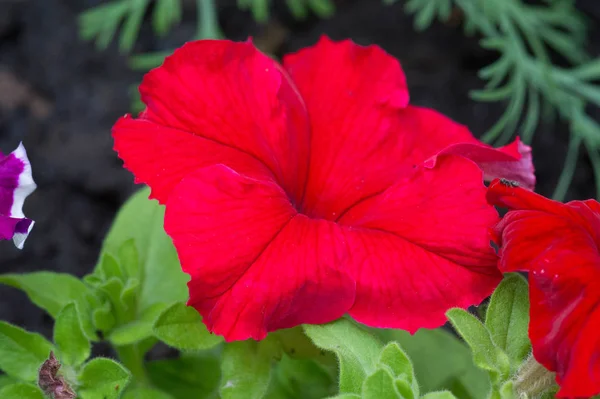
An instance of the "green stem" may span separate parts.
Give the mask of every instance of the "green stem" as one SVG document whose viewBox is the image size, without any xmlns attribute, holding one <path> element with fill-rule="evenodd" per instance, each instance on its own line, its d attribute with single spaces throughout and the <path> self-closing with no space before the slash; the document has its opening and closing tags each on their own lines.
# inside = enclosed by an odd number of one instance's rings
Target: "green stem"
<svg viewBox="0 0 600 399">
<path fill-rule="evenodd" d="M 555 380 L 555 375 L 537 362 L 533 356 L 530 356 L 524 363 L 513 381 L 515 390 L 519 395 L 523 396 L 524 394 L 528 397 L 536 397 L 539 395 L 552 391 L 556 387 Z"/>
<path fill-rule="evenodd" d="M 115 347 L 119 360 L 131 373 L 135 383 L 142 385 L 149 385 L 150 381 L 146 372 L 143 354 L 137 344 L 132 344 L 128 345 L 120 346 Z"/>
</svg>

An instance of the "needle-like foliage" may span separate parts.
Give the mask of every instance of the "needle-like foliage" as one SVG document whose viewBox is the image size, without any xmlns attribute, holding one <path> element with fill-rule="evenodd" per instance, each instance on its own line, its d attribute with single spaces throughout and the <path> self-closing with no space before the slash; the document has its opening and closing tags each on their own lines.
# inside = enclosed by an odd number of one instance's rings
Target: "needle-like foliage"
<svg viewBox="0 0 600 399">
<path fill-rule="evenodd" d="M 586 148 L 595 173 L 597 196 L 600 197 L 600 125 L 587 113 L 590 109 L 600 106 L 600 88 L 595 82 L 600 79 L 600 59 L 590 59 L 584 48 L 586 36 L 585 19 L 576 9 L 572 0 L 546 0 L 538 5 L 527 4 L 520 0 L 410 0 L 405 4 L 406 10 L 414 15 L 416 29 L 425 29 L 437 18 L 443 21 L 450 19 L 453 10 L 460 11 L 464 19 L 465 32 L 469 34 L 477 33 L 482 36 L 481 44 L 484 48 L 497 51 L 499 55 L 495 62 L 479 71 L 479 76 L 486 81 L 485 87 L 471 94 L 475 100 L 489 102 L 506 102 L 507 106 L 503 115 L 483 136 L 484 141 L 498 145 L 506 144 L 516 132 L 526 143 L 530 143 L 543 115 L 557 114 L 569 124 L 571 134 L 564 167 L 553 195 L 555 199 L 563 200 L 573 177 L 581 146 Z M 554 59 L 560 59 L 561 65 L 556 63 Z"/>
</svg>

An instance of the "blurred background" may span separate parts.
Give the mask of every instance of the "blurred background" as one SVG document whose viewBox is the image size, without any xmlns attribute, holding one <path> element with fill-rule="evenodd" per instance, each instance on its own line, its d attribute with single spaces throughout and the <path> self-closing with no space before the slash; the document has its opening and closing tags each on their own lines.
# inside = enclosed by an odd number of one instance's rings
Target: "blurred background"
<svg viewBox="0 0 600 399">
<path fill-rule="evenodd" d="M 241 41 L 252 35 L 259 48 L 278 57 L 315 43 L 322 33 L 336 39 L 351 38 L 360 44 L 377 44 L 399 59 L 407 76 L 412 104 L 431 107 L 468 126 L 475 135 L 497 144 L 512 138 L 513 133 L 526 136 L 532 143 L 539 193 L 567 200 L 597 197 L 599 131 L 597 123 L 600 91 L 594 82 L 600 75 L 600 29 L 600 0 L 551 0 L 532 2 L 517 0 L 423 0 L 413 1 L 349 0 L 243 0 L 0 0 L 0 149 L 7 154 L 23 141 L 29 154 L 38 189 L 25 203 L 25 214 L 37 222 L 22 252 L 15 249 L 11 242 L 0 242 L 0 272 L 24 272 L 44 269 L 83 275 L 92 270 L 103 238 L 118 208 L 136 188 L 130 175 L 112 150 L 111 127 L 118 117 L 138 107 L 133 89 L 147 68 L 159 64 L 165 53 L 197 37 L 223 37 Z M 52 320 L 15 290 L 0 285 L 0 318 L 49 336 Z M 497 81 L 475 97 L 471 92 L 485 88 L 488 75 L 479 71 L 501 59 L 513 60 L 495 70 Z M 480 15 L 465 3 L 511 6 L 498 12 L 493 6 Z M 514 19 L 512 26 L 494 18 L 505 14 Z M 493 128 L 499 119 L 503 126 Z"/>
</svg>

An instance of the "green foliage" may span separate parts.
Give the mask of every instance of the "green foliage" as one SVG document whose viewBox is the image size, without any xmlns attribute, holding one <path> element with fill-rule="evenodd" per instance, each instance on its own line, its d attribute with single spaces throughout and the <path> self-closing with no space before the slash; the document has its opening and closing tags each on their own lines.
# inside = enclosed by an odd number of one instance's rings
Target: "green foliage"
<svg viewBox="0 0 600 399">
<path fill-rule="evenodd" d="M 405 331 L 390 329 L 380 330 L 372 329 L 384 342 L 396 342 L 408 355 L 412 361 L 416 377 L 422 392 L 433 392 L 447 389 L 462 399 L 477 399 L 485 397 L 490 389 L 489 379 L 486 373 L 474 365 L 471 352 L 467 346 L 453 335 L 442 329 L 430 330 L 422 329 L 412 335 Z"/>
<path fill-rule="evenodd" d="M 379 353 L 383 346 L 380 341 L 366 331 L 347 319 L 341 319 L 325 325 L 304 325 L 305 332 L 315 345 L 323 349 L 333 351 L 338 356 L 340 372 L 339 382 L 341 393 L 361 393 L 362 385 L 366 377 L 375 371 Z"/>
<path fill-rule="evenodd" d="M 72 366 L 77 366 L 83 363 L 91 354 L 91 344 L 83 332 L 81 327 L 80 320 L 77 309 L 73 302 L 63 308 L 57 316 L 54 328 L 54 341 L 58 349 L 59 357 L 64 364 Z"/>
<path fill-rule="evenodd" d="M 42 271 L 24 274 L 6 274 L 0 275 L 0 283 L 17 288 L 25 292 L 31 301 L 36 305 L 47 312 L 55 319 L 63 307 L 72 302 L 74 302 L 80 311 L 81 319 L 81 325 L 87 337 L 93 340 L 98 340 L 95 331 L 89 312 L 96 299 L 91 291 L 84 283 L 73 276 L 68 274 Z"/>
<path fill-rule="evenodd" d="M 219 392 L 222 399 L 259 399 L 263 397 L 267 391 L 271 376 L 272 363 L 281 356 L 281 351 L 279 345 L 274 341 L 268 339 L 258 342 L 251 340 L 230 343 L 225 346 L 221 366 L 222 378 Z"/>
<path fill-rule="evenodd" d="M 362 386 L 362 398 L 367 399 L 403 399 L 395 388 L 394 379 L 389 371 L 385 369 L 377 369 L 374 373 L 368 376 L 365 380 Z M 414 398 L 406 398 L 410 399 Z"/>
<path fill-rule="evenodd" d="M 485 370 L 489 371 L 493 383 L 505 380 L 509 375 L 510 369 L 510 365 L 508 357 L 493 341 L 490 333 L 483 324 L 476 317 L 461 309 L 452 309 L 447 312 L 448 318 L 456 330 L 472 349 L 474 361 L 477 366 Z"/>
<path fill-rule="evenodd" d="M 526 358 L 530 351 L 531 346 L 528 335 L 529 302 L 528 283 L 521 275 L 514 273 L 506 276 L 492 296 L 486 315 L 485 324 L 491 335 L 493 340 L 510 358 L 513 373 Z"/>
<path fill-rule="evenodd" d="M 182 350 L 199 350 L 212 348 L 222 342 L 222 337 L 214 335 L 209 332 L 204 324 L 200 315 L 194 308 L 188 307 L 182 303 L 176 303 L 167 309 L 159 316 L 154 325 L 153 330 L 156 337 L 167 344 L 175 348 Z"/>
<path fill-rule="evenodd" d="M 221 378 L 220 363 L 220 354 L 214 351 L 191 354 L 183 354 L 180 358 L 154 361 L 148 363 L 148 371 L 151 381 L 164 392 L 169 393 L 173 398 L 178 399 L 200 398 L 205 399 L 217 399 L 219 386 Z"/>
<path fill-rule="evenodd" d="M 485 48 L 499 53 L 499 59 L 479 72 L 479 76 L 487 82 L 484 89 L 472 93 L 475 100 L 489 102 L 508 102 L 505 112 L 483 137 L 485 141 L 499 145 L 507 143 L 516 130 L 526 143 L 530 143 L 541 118 L 557 113 L 570 125 L 571 137 L 564 168 L 553 195 L 556 200 L 563 200 L 572 179 L 581 145 L 586 148 L 595 172 L 597 193 L 600 198 L 600 125 L 586 113 L 586 106 L 600 106 L 600 88 L 593 82 L 600 79 L 600 59 L 591 60 L 585 50 L 586 26 L 583 16 L 576 10 L 574 2 L 570 0 L 546 0 L 543 5 L 533 5 L 521 0 L 410 0 L 406 5 L 407 11 L 415 15 L 415 24 L 418 29 L 426 29 L 436 17 L 445 21 L 450 18 L 453 6 L 462 12 L 465 30 L 468 34 L 477 33 L 483 36 L 480 44 Z M 572 66 L 563 67 L 552 62 L 551 53 L 559 55 Z"/>
<path fill-rule="evenodd" d="M 122 399 L 172 399 L 174 397 L 160 390 L 155 388 L 141 387 L 136 387 L 132 389 L 129 389 L 123 394 Z"/>
<path fill-rule="evenodd" d="M 286 3 L 293 16 L 298 19 L 305 19 L 310 11 L 322 18 L 330 17 L 335 11 L 335 7 L 332 0 L 286 0 Z M 237 0 L 238 8 L 246 10 L 250 10 L 255 20 L 260 23 L 264 23 L 268 21 L 269 17 L 269 8 L 272 0 Z"/>
<path fill-rule="evenodd" d="M 9 385 L 0 388 L 0 398 L 5 399 L 44 399 L 44 395 L 40 389 L 36 385 L 24 383 L 17 383 Z"/>
<path fill-rule="evenodd" d="M 119 398 L 129 382 L 131 377 L 129 371 L 118 363 L 108 358 L 96 358 L 85 364 L 79 376 L 79 381 L 81 386 L 78 392 L 79 396 L 83 399 L 115 399 Z"/>
<path fill-rule="evenodd" d="M 332 396 L 338 391 L 336 381 L 337 369 L 321 363 L 317 360 L 309 359 L 296 359 L 284 354 L 281 360 L 274 367 L 272 374 L 269 390 L 265 396 L 266 399 L 319 399 Z"/>
<path fill-rule="evenodd" d="M 38 374 L 38 370 L 40 366 L 54 349 L 53 345 L 40 335 L 36 333 L 31 333 L 5 322 L 0 322 L 0 370 L 13 377 L 26 381 L 36 381 Z"/>
<path fill-rule="evenodd" d="M 517 397 L 513 390 L 512 380 L 517 372 L 523 365 L 529 353 L 530 343 L 527 335 L 529 318 L 528 286 L 524 278 L 517 274 L 507 274 L 492 296 L 485 317 L 485 324 L 469 313 L 461 309 L 452 309 L 447 312 L 447 316 L 453 326 L 471 348 L 475 364 L 480 368 L 488 372 L 493 386 L 489 398 L 513 399 Z"/>
</svg>

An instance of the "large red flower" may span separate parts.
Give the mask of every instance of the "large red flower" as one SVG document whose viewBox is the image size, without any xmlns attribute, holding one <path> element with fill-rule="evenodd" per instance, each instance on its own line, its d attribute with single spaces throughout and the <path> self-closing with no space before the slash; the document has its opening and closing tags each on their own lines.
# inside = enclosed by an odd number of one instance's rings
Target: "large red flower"
<svg viewBox="0 0 600 399">
<path fill-rule="evenodd" d="M 125 115 L 114 127 L 115 148 L 138 181 L 150 185 L 153 198 L 166 205 L 165 228 L 174 241 L 184 271 L 191 275 L 189 303 L 201 313 L 209 329 L 229 340 L 261 339 L 270 331 L 306 323 L 325 323 L 348 313 L 359 321 L 372 326 L 410 329 L 441 326 L 447 308 L 476 304 L 489 294 L 499 280 L 495 254 L 488 243 L 487 228 L 497 221 L 497 212 L 486 203 L 482 176 L 503 176 L 534 185 L 530 149 L 518 141 L 498 151 L 475 140 L 466 128 L 429 109 L 410 106 L 405 77 L 398 62 L 376 46 L 362 47 L 349 41 L 333 42 L 324 37 L 317 45 L 286 57 L 282 66 L 257 50 L 251 42 L 199 41 L 186 44 L 144 78 L 140 91 L 147 108 L 137 119 Z"/>
<path fill-rule="evenodd" d="M 500 267 L 502 271 L 529 271 L 531 305 L 529 334 L 531 339 L 535 358 L 548 369 L 557 373 L 557 381 L 561 387 L 558 397 L 589 397 L 600 393 L 600 204 L 594 200 L 574 201 L 564 204 L 550 200 L 532 192 L 496 180 L 490 185 L 488 196 L 490 203 L 511 210 L 492 231 L 494 240 L 500 247 Z"/>
</svg>

